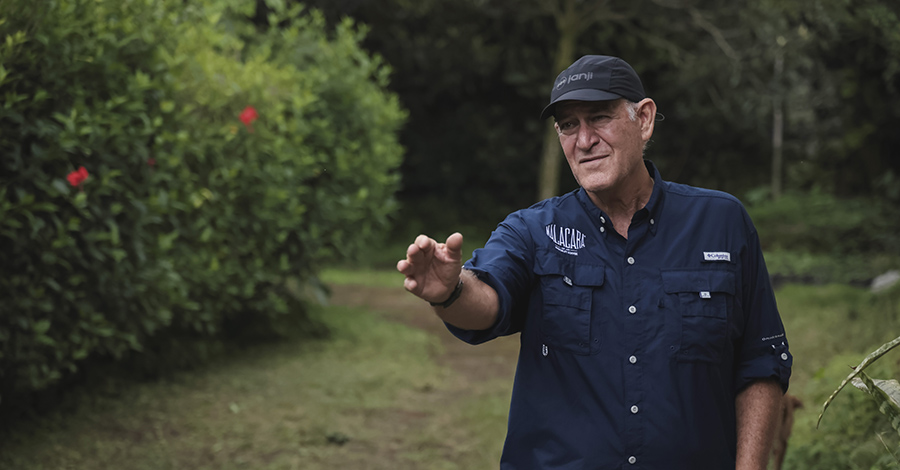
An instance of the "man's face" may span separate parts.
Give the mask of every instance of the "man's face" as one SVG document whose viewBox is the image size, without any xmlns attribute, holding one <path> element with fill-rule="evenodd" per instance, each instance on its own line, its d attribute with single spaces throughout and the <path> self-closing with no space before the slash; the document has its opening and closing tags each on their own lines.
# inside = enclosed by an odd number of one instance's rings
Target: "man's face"
<svg viewBox="0 0 900 470">
<path fill-rule="evenodd" d="M 623 189 L 622 185 L 643 171 L 643 146 L 652 134 L 655 105 L 652 100 L 646 99 L 637 104 L 635 119 L 631 119 L 625 100 L 589 102 L 583 101 L 565 101 L 558 104 L 555 109 L 556 127 L 564 153 L 574 176 L 580 185 L 590 192 L 605 192 Z"/>
</svg>

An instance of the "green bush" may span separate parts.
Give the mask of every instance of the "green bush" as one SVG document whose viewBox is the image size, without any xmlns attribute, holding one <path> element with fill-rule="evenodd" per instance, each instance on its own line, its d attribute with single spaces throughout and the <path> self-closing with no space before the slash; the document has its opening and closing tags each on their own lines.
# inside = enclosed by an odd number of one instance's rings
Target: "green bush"
<svg viewBox="0 0 900 470">
<path fill-rule="evenodd" d="M 751 205 L 749 210 L 766 248 L 794 250 L 816 253 L 840 255 L 854 253 L 876 253 L 890 250 L 894 252 L 900 251 L 900 236 L 896 232 L 897 226 L 898 208 L 884 201 L 860 198 L 842 198 L 816 191 L 805 193 L 790 193 L 775 201 L 769 200 Z"/>
<path fill-rule="evenodd" d="M 785 195 L 776 201 L 767 200 L 750 204 L 748 208 L 759 233 L 764 248 L 770 273 L 817 282 L 863 282 L 900 265 L 900 236 L 898 232 L 899 209 L 886 201 L 858 198 L 844 199 L 816 191 L 804 194 L 794 193 Z"/>
<path fill-rule="evenodd" d="M 360 251 L 387 225 L 402 152 L 395 137 L 404 117 L 396 98 L 385 92 L 388 68 L 358 47 L 364 32 L 345 22 L 329 33 L 318 13 L 273 7 L 269 27 L 256 27 L 247 19 L 255 13 L 254 1 L 106 0 L 2 0 L 0 29 L 0 191 L 0 369 L 1 394 L 40 390 L 70 373 L 89 357 L 118 358 L 173 347 L 181 338 L 220 338 L 229 334 L 278 328 L 279 320 L 303 315 L 303 309 L 284 290 L 286 278 L 307 282 L 325 264 Z M 66 180 L 67 174 L 83 166 L 90 176 L 76 187 Z M 239 120 L 245 110 L 257 118 Z"/>
</svg>

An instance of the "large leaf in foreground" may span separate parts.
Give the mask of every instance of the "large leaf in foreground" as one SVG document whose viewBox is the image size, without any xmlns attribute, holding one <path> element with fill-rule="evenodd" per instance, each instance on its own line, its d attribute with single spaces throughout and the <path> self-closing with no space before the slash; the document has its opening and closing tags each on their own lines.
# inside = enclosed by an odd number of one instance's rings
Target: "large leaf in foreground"
<svg viewBox="0 0 900 470">
<path fill-rule="evenodd" d="M 857 377 L 852 380 L 852 384 L 857 388 L 868 393 L 879 406 L 879 411 L 890 418 L 892 427 L 900 434 L 900 383 L 895 379 L 884 380 L 880 379 L 873 379 L 863 372 Z"/>
<path fill-rule="evenodd" d="M 846 385 L 860 374 L 873 362 L 900 344 L 900 336 L 883 345 L 863 359 L 859 365 L 855 367 L 853 372 L 844 379 L 840 385 L 828 398 L 823 405 L 822 410 L 818 418 L 816 426 L 818 428 L 825 411 L 836 396 Z"/>
</svg>

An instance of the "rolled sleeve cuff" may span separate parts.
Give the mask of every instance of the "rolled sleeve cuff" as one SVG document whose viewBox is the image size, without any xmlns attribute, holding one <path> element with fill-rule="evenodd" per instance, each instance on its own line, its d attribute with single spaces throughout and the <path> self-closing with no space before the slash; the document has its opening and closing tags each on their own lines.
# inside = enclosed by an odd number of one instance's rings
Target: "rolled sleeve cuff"
<svg viewBox="0 0 900 470">
<path fill-rule="evenodd" d="M 459 328 L 445 322 L 446 326 L 451 333 L 458 338 L 463 341 L 470 344 L 480 344 L 495 338 L 513 333 L 511 330 L 511 317 L 510 313 L 511 299 L 511 295 L 497 278 L 485 270 L 467 265 L 465 268 L 475 274 L 478 279 L 494 289 L 498 296 L 499 308 L 497 319 L 492 327 L 484 330 L 468 330 Z"/>
<path fill-rule="evenodd" d="M 793 359 L 786 343 L 776 345 L 768 345 L 766 349 L 758 350 L 752 359 L 741 362 L 736 378 L 735 388 L 738 393 L 755 381 L 763 379 L 776 379 L 781 385 L 783 392 L 787 392 Z"/>
</svg>

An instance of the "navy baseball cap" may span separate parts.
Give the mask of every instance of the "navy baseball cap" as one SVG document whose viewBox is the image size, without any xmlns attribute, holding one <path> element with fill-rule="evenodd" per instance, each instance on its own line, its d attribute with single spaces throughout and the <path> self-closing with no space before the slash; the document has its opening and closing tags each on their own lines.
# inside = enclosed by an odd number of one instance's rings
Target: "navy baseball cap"
<svg viewBox="0 0 900 470">
<path fill-rule="evenodd" d="M 566 100 L 591 101 L 603 101 L 624 98 L 632 102 L 639 102 L 646 97 L 640 78 L 628 63 L 617 57 L 597 55 L 586 55 L 579 59 L 557 76 L 552 89 L 550 102 L 543 110 L 540 116 L 542 120 L 554 115 L 554 110 L 556 103 Z"/>
</svg>

